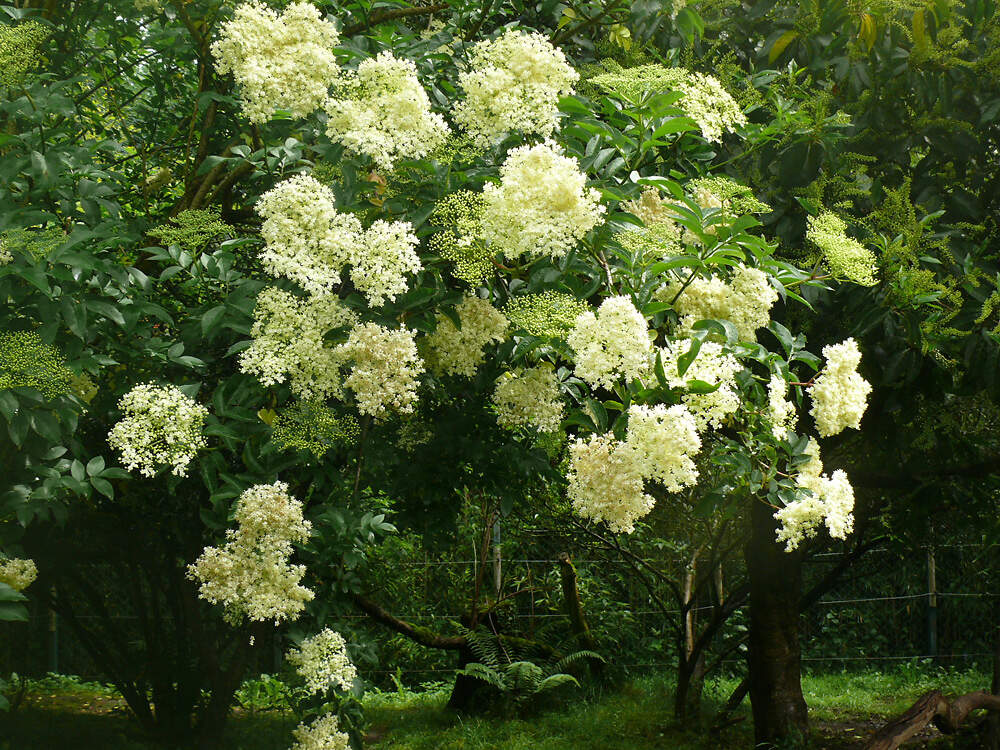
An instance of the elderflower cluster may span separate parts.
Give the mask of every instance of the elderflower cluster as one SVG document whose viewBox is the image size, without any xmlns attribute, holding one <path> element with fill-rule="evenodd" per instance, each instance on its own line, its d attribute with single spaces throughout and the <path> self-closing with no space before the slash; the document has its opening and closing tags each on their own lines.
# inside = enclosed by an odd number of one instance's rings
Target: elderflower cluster
<svg viewBox="0 0 1000 750">
<path fill-rule="evenodd" d="M 647 479 L 659 482 L 670 492 L 676 492 L 697 482 L 698 472 L 693 460 L 701 446 L 695 419 L 684 405 L 654 406 L 633 405 L 629 409 L 629 425 L 625 441 L 617 441 L 612 433 L 590 436 L 589 440 L 578 439 L 570 447 L 568 494 L 577 513 L 595 521 L 604 521 L 613 531 L 628 533 L 634 530 L 634 522 L 649 513 L 655 504 L 653 498 L 644 492 L 644 483 Z"/>
<path fill-rule="evenodd" d="M 340 274 L 345 266 L 350 266 L 350 277 L 356 288 L 365 294 L 371 306 L 377 307 L 407 290 L 406 275 L 418 272 L 422 267 L 415 249 L 418 241 L 409 222 L 388 222 L 378 219 L 365 231 L 356 215 L 337 212 L 333 191 L 311 176 L 294 175 L 264 194 L 255 207 L 264 220 L 260 229 L 266 245 L 260 257 L 266 271 L 277 277 L 283 276 L 295 282 L 310 294 L 323 294 L 341 282 Z"/>
<path fill-rule="evenodd" d="M 676 492 L 697 482 L 698 472 L 693 459 L 701 447 L 696 418 L 685 405 L 666 406 L 659 404 L 654 406 L 632 405 L 628 411 L 628 430 L 625 444 L 634 451 L 637 462 L 644 477 L 657 480 L 670 492 Z"/>
<path fill-rule="evenodd" d="M 681 317 L 681 331 L 689 330 L 692 323 L 705 319 L 728 320 L 735 326 L 740 340 L 753 342 L 756 338 L 756 331 L 770 323 L 770 310 L 778 298 L 778 293 L 770 284 L 767 276 L 762 270 L 742 265 L 736 266 L 729 284 L 719 277 L 697 278 L 681 290 L 681 284 L 677 282 L 663 286 L 656 293 L 657 299 L 671 302 L 680 290 L 680 295 L 674 303 L 674 308 Z"/>
<path fill-rule="evenodd" d="M 596 313 L 588 310 L 579 316 L 567 338 L 567 343 L 575 353 L 575 374 L 592 386 L 602 386 L 610 389 L 619 377 L 630 381 L 646 373 L 649 364 L 650 342 L 646 321 L 627 296 L 606 297 Z"/>
<path fill-rule="evenodd" d="M 557 258 L 564 256 L 592 229 L 599 223 L 605 210 L 597 190 L 585 186 L 586 176 L 580 169 L 576 159 L 565 156 L 555 144 L 548 142 L 532 146 L 522 146 L 511 150 L 500 170 L 501 184 L 488 183 L 483 189 L 487 205 L 483 220 L 483 234 L 489 245 L 509 259 L 516 259 L 523 255 L 535 258 L 546 256 Z"/>
<path fill-rule="evenodd" d="M 311 176 L 299 174 L 288 178 L 261 196 L 254 209 L 262 218 L 261 235 L 265 243 L 260 259 L 266 271 L 274 276 L 287 278 L 297 283 L 311 295 L 328 291 L 341 282 L 340 271 L 351 259 L 361 230 L 361 223 L 355 215 L 337 212 L 333 191 Z"/>
<path fill-rule="evenodd" d="M 45 344 L 38 333 L 31 331 L 14 331 L 0 334 L 0 390 L 18 387 L 28 387 L 36 389 L 48 400 L 71 393 L 74 374 L 66 366 L 64 357 L 55 347 Z"/>
<path fill-rule="evenodd" d="M 187 577 L 199 583 L 199 596 L 212 604 L 220 603 L 225 606 L 227 620 L 235 624 L 245 617 L 253 621 L 273 620 L 277 624 L 284 620 L 294 620 L 304 608 L 304 603 L 314 598 L 313 592 L 300 584 L 306 567 L 289 564 L 294 544 L 308 541 L 312 524 L 303 518 L 303 505 L 288 494 L 288 484 L 277 482 L 271 485 L 256 485 L 244 491 L 237 502 L 235 511 L 236 529 L 227 530 L 225 544 L 221 547 L 206 547 L 196 562 L 187 567 Z"/>
<path fill-rule="evenodd" d="M 845 222 L 833 213 L 825 212 L 815 217 L 809 217 L 806 238 L 819 248 L 828 267 L 835 276 L 846 279 L 863 286 L 874 286 L 877 282 L 877 263 L 874 253 L 859 242 L 847 235 Z"/>
<path fill-rule="evenodd" d="M 831 476 L 822 475 L 823 467 L 817 442 L 811 439 L 805 450 L 810 459 L 800 467 L 796 482 L 808 492 L 806 496 L 779 509 L 774 515 L 781 525 L 776 534 L 777 542 L 786 542 L 786 551 L 793 551 L 807 538 L 813 536 L 820 524 L 825 524 L 831 537 L 843 540 L 853 529 L 854 491 L 844 470 L 835 470 Z"/>
<path fill-rule="evenodd" d="M 357 321 L 356 314 L 342 305 L 334 295 L 317 296 L 306 300 L 274 287 L 267 287 L 257 297 L 252 330 L 253 343 L 239 355 L 241 370 L 258 378 L 262 385 L 268 386 L 288 380 L 294 393 L 302 399 L 318 399 L 341 396 L 343 391 L 341 371 L 347 357 L 342 347 L 329 347 L 324 340 L 325 333 L 333 329 L 353 326 Z"/>
<path fill-rule="evenodd" d="M 365 295 L 371 307 L 379 307 L 387 300 L 395 300 L 396 296 L 405 292 L 408 287 L 405 275 L 417 273 L 423 267 L 415 249 L 419 242 L 409 222 L 376 220 L 365 232 L 357 254 L 352 258 L 351 279 L 355 287 Z"/>
<path fill-rule="evenodd" d="M 327 98 L 329 84 L 337 77 L 338 67 L 333 49 L 340 39 L 335 26 L 322 18 L 316 7 L 307 2 L 296 2 L 287 6 L 280 14 L 260 2 L 252 0 L 237 7 L 232 19 L 223 24 L 219 39 L 213 43 L 211 48 L 219 75 L 231 73 L 239 86 L 243 112 L 252 123 L 264 123 L 279 109 L 288 109 L 295 118 L 303 118 L 319 108 Z"/>
<path fill-rule="evenodd" d="M 306 689 L 312 694 L 323 693 L 334 685 L 345 691 L 350 690 L 358 672 L 347 654 L 346 642 L 340 634 L 326 627 L 318 633 L 303 640 L 298 648 L 291 649 L 285 656 L 304 680 Z"/>
<path fill-rule="evenodd" d="M 292 732 L 296 743 L 289 750 L 350 750 L 350 739 L 348 734 L 339 730 L 338 717 L 334 714 L 330 713 L 314 720 L 308 726 L 303 722 Z"/>
<path fill-rule="evenodd" d="M 772 374 L 768 384 L 768 417 L 771 423 L 773 436 L 778 439 L 784 439 L 789 431 L 795 429 L 797 424 L 797 411 L 794 403 L 786 399 L 788 391 L 788 382 L 778 374 Z"/>
<path fill-rule="evenodd" d="M 682 68 L 668 68 L 661 65 L 653 64 L 626 68 L 608 66 L 609 71 L 589 79 L 592 83 L 635 104 L 643 95 L 673 90 L 684 94 L 677 106 L 696 123 L 703 137 L 709 142 L 721 142 L 724 132 L 735 132 L 737 128 L 746 125 L 747 119 L 738 104 L 718 80 L 712 76 L 688 71 Z"/>
<path fill-rule="evenodd" d="M 466 97 L 456 107 L 454 118 L 480 146 L 488 146 L 513 131 L 549 137 L 555 129 L 558 118 L 558 100 L 560 96 L 570 94 L 579 76 L 567 61 L 565 55 L 541 34 L 508 29 L 498 39 L 478 42 L 470 55 L 470 70 L 459 74 L 459 83 Z"/>
<path fill-rule="evenodd" d="M 517 374 L 507 372 L 498 380 L 493 397 L 498 423 L 504 428 L 529 427 L 544 433 L 554 432 L 559 429 L 564 413 L 558 379 L 553 367 L 546 362 Z"/>
<path fill-rule="evenodd" d="M 707 341 L 702 343 L 696 357 L 682 376 L 678 374 L 678 359 L 683 353 L 680 342 L 675 342 L 673 346 L 658 349 L 666 378 L 671 387 L 686 388 L 688 381 L 696 380 L 718 388 L 709 393 L 686 392 L 681 399 L 692 414 L 700 432 L 712 427 L 719 428 L 727 416 L 737 411 L 740 405 L 740 398 L 736 388 L 735 375 L 742 369 L 738 360 L 730 354 L 726 353 L 721 345 L 715 342 Z"/>
<path fill-rule="evenodd" d="M 384 419 L 390 412 L 407 413 L 413 412 L 417 399 L 418 378 L 424 371 L 424 364 L 418 354 L 413 332 L 405 328 L 395 330 L 382 327 L 370 322 L 354 327 L 343 347 L 346 356 L 352 363 L 352 370 L 343 384 L 354 393 L 358 410 L 377 419 Z"/>
<path fill-rule="evenodd" d="M 588 309 L 586 302 L 578 299 L 573 295 L 554 291 L 547 291 L 540 293 L 531 293 L 513 297 L 504 308 L 504 313 L 513 326 L 535 336 L 554 338 L 564 338 L 574 326 L 577 318 Z"/>
<path fill-rule="evenodd" d="M 338 81 L 338 96 L 325 103 L 328 119 L 327 135 L 350 151 L 368 156 L 383 169 L 391 170 L 397 161 L 405 158 L 420 159 L 443 143 L 449 131 L 443 116 L 431 111 L 430 101 L 418 78 L 415 64 L 411 60 L 397 59 L 390 51 L 383 51 L 374 58 L 369 58 L 360 63 L 356 74 Z"/>
<path fill-rule="evenodd" d="M 202 431 L 208 410 L 174 386 L 162 386 L 149 383 L 136 386 L 121 398 L 118 405 L 124 417 L 113 426 L 108 436 L 109 446 L 121 453 L 122 462 L 129 471 L 138 468 L 142 476 L 153 477 L 162 466 L 170 466 L 175 476 L 186 476 L 188 465 L 199 449 L 205 447 L 206 441 Z"/>
<path fill-rule="evenodd" d="M 0 559 L 0 582 L 12 588 L 16 591 L 22 591 L 33 583 L 37 576 L 37 568 L 33 560 L 20 558 L 10 558 L 8 559 Z"/>
<path fill-rule="evenodd" d="M 483 284 L 492 273 L 494 268 L 492 260 L 494 253 L 483 239 L 482 223 L 486 208 L 486 200 L 482 194 L 464 190 L 447 195 L 437 202 L 429 220 L 442 228 L 431 236 L 429 243 L 431 249 L 445 259 L 455 263 L 452 272 L 454 276 L 474 287 Z"/>
<path fill-rule="evenodd" d="M 602 435 L 591 435 L 588 440 L 579 438 L 569 446 L 569 467 L 567 492 L 576 513 L 597 522 L 604 521 L 614 532 L 633 532 L 635 521 L 649 513 L 655 504 L 653 498 L 644 492 L 644 478 L 637 452 L 625 443 L 615 440 L 612 433 Z"/>
<path fill-rule="evenodd" d="M 485 347 L 492 343 L 501 344 L 505 339 L 509 325 L 506 317 L 487 300 L 468 294 L 455 308 L 461 324 L 459 329 L 450 318 L 439 313 L 435 330 L 424 338 L 426 353 L 425 359 L 429 369 L 437 375 L 460 375 L 473 378 L 477 369 L 485 360 Z"/>
<path fill-rule="evenodd" d="M 817 430 L 822 438 L 832 436 L 849 427 L 857 430 L 867 406 L 867 398 L 871 391 L 871 385 L 858 374 L 857 369 L 860 363 L 861 353 L 853 337 L 841 343 L 824 347 L 823 355 L 828 362 L 808 390 L 813 402 L 810 413 L 815 419 Z"/>
</svg>

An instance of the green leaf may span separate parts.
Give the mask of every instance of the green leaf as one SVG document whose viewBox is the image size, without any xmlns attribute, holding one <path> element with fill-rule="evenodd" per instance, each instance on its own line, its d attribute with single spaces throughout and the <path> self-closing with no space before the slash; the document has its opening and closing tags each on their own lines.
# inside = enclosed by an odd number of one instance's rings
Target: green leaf
<svg viewBox="0 0 1000 750">
<path fill-rule="evenodd" d="M 775 42 L 772 46 L 768 54 L 768 58 L 769 64 L 773 64 L 783 53 L 792 42 L 799 37 L 799 32 L 795 30 L 788 30 L 783 33 Z"/>
<path fill-rule="evenodd" d="M 92 477 L 101 474 L 105 468 L 105 461 L 102 456 L 98 456 L 91 459 L 86 466 L 86 471 L 87 475 Z"/>
</svg>

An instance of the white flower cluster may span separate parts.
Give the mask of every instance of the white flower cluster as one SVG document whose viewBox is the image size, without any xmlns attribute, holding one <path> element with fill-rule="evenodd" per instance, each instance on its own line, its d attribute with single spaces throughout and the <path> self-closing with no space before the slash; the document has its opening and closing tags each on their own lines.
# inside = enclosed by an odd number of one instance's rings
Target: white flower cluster
<svg viewBox="0 0 1000 750">
<path fill-rule="evenodd" d="M 686 77 L 679 82 L 677 88 L 684 93 L 684 98 L 677 104 L 688 116 L 696 122 L 704 138 L 711 142 L 721 142 L 724 132 L 735 132 L 736 128 L 747 125 L 747 119 L 738 104 L 723 86 L 720 81 L 711 75 L 689 72 Z"/>
<path fill-rule="evenodd" d="M 0 582 L 9 586 L 16 591 L 21 591 L 33 583 L 37 576 L 37 568 L 33 560 L 20 558 L 10 558 L 8 559 L 0 559 Z"/>
<path fill-rule="evenodd" d="M 306 300 L 274 287 L 262 290 L 257 299 L 251 331 L 254 341 L 240 356 L 241 371 L 255 375 L 265 387 L 288 380 L 294 393 L 302 399 L 319 399 L 342 396 L 343 390 L 341 371 L 346 359 L 344 348 L 326 346 L 324 335 L 331 329 L 354 326 L 358 317 L 333 295 L 316 296 Z"/>
<path fill-rule="evenodd" d="M 338 66 L 332 49 L 340 39 L 334 24 L 323 19 L 317 9 L 309 2 L 297 2 L 289 5 L 279 14 L 256 0 L 238 6 L 232 19 L 223 24 L 220 38 L 211 46 L 218 72 L 223 75 L 231 72 L 240 88 L 243 112 L 252 122 L 262 123 L 269 119 L 277 109 L 287 109 L 296 118 L 305 117 L 320 107 L 327 98 L 329 84 L 337 77 Z"/>
<path fill-rule="evenodd" d="M 488 183 L 484 188 L 486 207 L 482 227 L 484 239 L 497 251 L 512 260 L 524 255 L 534 258 L 545 256 L 556 258 L 564 256 L 592 229 L 599 223 L 605 210 L 597 190 L 586 187 L 586 175 L 580 171 L 577 159 L 565 156 L 555 144 L 547 142 L 532 146 L 522 146 L 511 150 L 500 169 L 501 184 Z"/>
<path fill-rule="evenodd" d="M 729 320 L 736 328 L 740 340 L 755 341 L 757 330 L 768 325 L 770 321 L 770 311 L 779 294 L 770 284 L 764 271 L 740 264 L 734 269 L 732 278 L 728 284 L 719 277 L 696 278 L 684 289 L 673 305 L 682 318 L 680 330 L 688 330 L 694 322 L 705 319 Z M 658 298 L 667 301 L 672 300 L 680 288 L 679 282 L 663 286 L 657 293 Z"/>
<path fill-rule="evenodd" d="M 569 446 L 570 463 L 567 493 L 577 514 L 597 522 L 604 521 L 614 532 L 633 532 L 635 521 L 649 513 L 655 504 L 654 498 L 644 492 L 644 477 L 635 451 L 623 442 L 616 441 L 612 433 L 602 435 L 591 435 L 588 440 L 578 439 Z"/>
<path fill-rule="evenodd" d="M 412 61 L 394 57 L 390 51 L 385 51 L 360 63 L 356 74 L 337 83 L 343 95 L 329 100 L 326 105 L 328 120 L 327 135 L 350 151 L 367 155 L 384 170 L 391 170 L 396 162 L 404 158 L 418 159 L 425 156 L 444 141 L 450 131 L 442 115 L 431 111 L 429 99 L 417 76 L 417 69 Z"/>
<path fill-rule="evenodd" d="M 860 421 L 867 407 L 867 398 L 871 391 L 871 385 L 858 374 L 857 370 L 862 354 L 853 338 L 849 338 L 842 343 L 824 347 L 823 354 L 828 362 L 808 390 L 813 402 L 810 413 L 815 419 L 817 430 L 822 437 L 832 436 L 849 427 L 856 429 L 860 428 Z"/>
<path fill-rule="evenodd" d="M 682 405 L 653 407 L 637 405 L 629 408 L 629 426 L 625 441 L 616 441 L 612 433 L 590 436 L 589 440 L 577 439 L 570 447 L 570 461 L 568 493 L 576 512 L 595 521 L 605 521 L 613 531 L 629 533 L 634 530 L 634 522 L 650 512 L 654 504 L 653 498 L 644 492 L 645 479 L 659 481 L 669 492 L 676 492 L 697 482 L 698 472 L 692 458 L 702 447 L 693 415 Z"/>
<path fill-rule="evenodd" d="M 457 328 L 451 319 L 442 314 L 437 314 L 437 328 L 424 339 L 427 348 L 426 361 L 429 369 L 436 374 L 460 375 L 473 378 L 477 369 L 485 360 L 485 347 L 492 343 L 500 344 L 504 341 L 509 326 L 508 319 L 487 300 L 468 294 L 455 308 L 461 323 L 461 328 Z"/>
<path fill-rule="evenodd" d="M 811 439 L 805 451 L 811 458 L 800 468 L 796 481 L 802 487 L 811 492 L 807 497 L 797 500 L 778 510 L 774 515 L 781 525 L 776 534 L 777 542 L 785 542 L 787 551 L 795 550 L 806 538 L 813 536 L 820 524 L 825 523 L 832 538 L 844 539 L 853 529 L 854 492 L 845 471 L 837 470 L 829 477 L 822 475 L 823 468 L 818 443 Z"/>
<path fill-rule="evenodd" d="M 670 348 L 659 349 L 665 376 L 671 387 L 686 388 L 688 380 L 697 380 L 719 388 L 710 393 L 686 393 L 681 400 L 690 410 L 700 431 L 720 427 L 727 416 L 737 411 L 740 405 L 740 398 L 735 386 L 735 376 L 742 368 L 738 360 L 730 354 L 726 353 L 720 344 L 710 341 L 703 342 L 694 360 L 682 376 L 678 374 L 678 358 L 684 353 L 687 342 L 678 341 Z"/>
<path fill-rule="evenodd" d="M 349 735 L 339 730 L 337 715 L 327 714 L 307 725 L 301 722 L 293 732 L 295 743 L 290 750 L 349 750 Z"/>
<path fill-rule="evenodd" d="M 568 63 L 562 51 L 552 46 L 543 35 L 508 29 L 498 39 L 479 42 L 473 49 L 470 57 L 471 69 L 458 75 L 465 97 L 456 108 L 455 119 L 481 146 L 488 146 L 512 131 L 548 136 L 554 131 L 558 118 L 558 98 L 571 92 L 579 76 Z"/>
<path fill-rule="evenodd" d="M 225 606 L 227 619 L 235 625 L 244 616 L 255 621 L 295 619 L 315 594 L 300 584 L 306 567 L 289 563 L 294 543 L 303 543 L 309 538 L 311 523 L 303 518 L 302 503 L 288 495 L 287 483 L 277 482 L 272 485 L 256 485 L 243 492 L 237 502 L 235 513 L 237 528 L 228 530 L 226 543 L 221 547 L 206 547 L 196 562 L 188 566 L 187 577 L 200 583 L 199 596 L 213 604 L 221 603 Z"/>
<path fill-rule="evenodd" d="M 163 386 L 150 383 L 136 386 L 121 398 L 118 405 L 124 417 L 113 426 L 108 436 L 108 445 L 121 453 L 122 461 L 128 471 L 138 468 L 143 476 L 153 477 L 161 467 L 170 466 L 175 476 L 186 476 L 188 465 L 199 449 L 205 447 L 206 441 L 202 431 L 208 410 L 174 386 Z"/>
<path fill-rule="evenodd" d="M 260 197 L 254 209 L 263 219 L 261 234 L 266 246 L 259 257 L 265 270 L 273 276 L 287 278 L 297 283 L 311 295 L 328 291 L 341 282 L 340 271 L 351 259 L 361 230 L 361 223 L 355 215 L 338 213 L 333 192 L 313 177 L 305 175 L 295 175 L 283 181 Z"/>
<path fill-rule="evenodd" d="M 300 676 L 304 679 L 307 690 L 312 694 L 323 693 L 334 685 L 345 691 L 350 690 L 358 672 L 348 657 L 345 639 L 338 633 L 326 627 L 318 633 L 302 641 L 298 648 L 294 648 L 289 651 L 286 658 L 293 665 Z"/>
<path fill-rule="evenodd" d="M 409 222 L 389 222 L 378 220 L 366 231 L 356 216 L 337 212 L 333 191 L 311 176 L 297 175 L 282 182 L 261 197 L 255 208 L 264 220 L 260 229 L 266 245 L 260 257 L 265 269 L 274 276 L 283 276 L 297 283 L 310 294 L 328 292 L 341 282 L 340 272 L 350 265 L 350 277 L 356 288 L 365 294 L 371 306 L 378 307 L 407 290 L 406 275 L 420 271 L 422 267 L 415 249 L 418 241 Z"/>
<path fill-rule="evenodd" d="M 702 448 L 695 416 L 685 405 L 668 406 L 660 404 L 654 406 L 636 405 L 629 406 L 626 445 L 633 450 L 643 476 L 660 482 L 672 493 L 697 483 L 698 471 L 692 457 Z"/>
<path fill-rule="evenodd" d="M 419 240 L 413 232 L 411 222 L 376 220 L 364 234 L 358 247 L 359 251 L 351 260 L 352 266 L 350 274 L 354 286 L 365 295 L 371 307 L 380 307 L 386 299 L 392 300 L 407 290 L 406 275 L 419 272 L 422 266 L 416 250 Z"/>
<path fill-rule="evenodd" d="M 772 426 L 772 434 L 779 439 L 784 439 L 789 431 L 795 429 L 797 424 L 797 411 L 794 403 L 786 399 L 788 391 L 788 385 L 786 380 L 778 374 L 772 374 L 768 384 L 768 416 Z"/>
<path fill-rule="evenodd" d="M 627 296 L 607 297 L 601 304 L 596 314 L 589 310 L 579 315 L 566 343 L 575 351 L 575 373 L 590 385 L 611 388 L 618 379 L 623 377 L 630 381 L 645 374 L 648 369 L 651 346 L 646 321 Z"/>
<path fill-rule="evenodd" d="M 365 323 L 354 328 L 343 346 L 346 357 L 354 364 L 351 372 L 344 382 L 345 386 L 354 392 L 358 411 L 382 420 L 391 412 L 408 413 L 413 412 L 417 397 L 418 378 L 424 371 L 424 364 L 418 354 L 413 331 L 403 328 L 394 330 L 382 327 L 374 323 Z"/>
<path fill-rule="evenodd" d="M 558 430 L 564 414 L 564 407 L 561 397 L 558 380 L 553 367 L 546 362 L 517 374 L 507 372 L 498 380 L 493 397 L 498 423 L 505 428 L 528 427 L 550 433 Z"/>
</svg>

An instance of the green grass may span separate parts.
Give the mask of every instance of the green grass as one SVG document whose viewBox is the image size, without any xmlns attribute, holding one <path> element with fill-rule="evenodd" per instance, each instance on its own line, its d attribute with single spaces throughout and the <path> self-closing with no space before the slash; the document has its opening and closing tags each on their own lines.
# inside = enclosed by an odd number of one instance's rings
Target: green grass
<svg viewBox="0 0 1000 750">
<path fill-rule="evenodd" d="M 563 693 L 563 706 L 520 719 L 462 717 L 447 709 L 448 686 L 437 683 L 424 690 L 370 693 L 365 699 L 366 713 L 371 723 L 369 747 L 379 750 L 731 750 L 751 747 L 751 728 L 746 705 L 742 710 L 743 719 L 720 737 L 708 737 L 699 725 L 678 726 L 671 718 L 671 689 L 668 679 L 650 675 L 586 700 L 570 690 Z M 944 671 L 921 665 L 907 665 L 888 672 L 848 672 L 805 675 L 802 689 L 810 708 L 817 750 L 857 748 L 874 727 L 906 709 L 921 693 L 937 688 L 951 695 L 988 687 L 987 675 L 974 671 Z M 31 683 L 26 703 L 10 715 L 0 714 L 0 750 L 47 750 L 68 745 L 85 750 L 167 750 L 144 740 L 112 689 L 99 685 L 56 677 Z M 277 712 L 239 713 L 233 717 L 225 742 L 217 750 L 288 750 L 294 718 Z M 705 715 L 710 717 L 735 684 L 735 679 L 718 679 L 706 685 Z M 951 747 L 944 740 L 933 747 Z"/>
</svg>

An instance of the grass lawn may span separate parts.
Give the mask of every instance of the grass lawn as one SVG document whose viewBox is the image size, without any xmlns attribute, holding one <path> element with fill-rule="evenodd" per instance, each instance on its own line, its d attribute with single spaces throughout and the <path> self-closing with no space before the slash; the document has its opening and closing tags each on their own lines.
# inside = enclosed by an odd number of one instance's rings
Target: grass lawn
<svg viewBox="0 0 1000 750">
<path fill-rule="evenodd" d="M 709 736 L 697 725 L 678 726 L 670 717 L 670 684 L 659 676 L 640 678 L 588 700 L 572 701 L 572 692 L 561 710 L 548 710 L 526 719 L 469 718 L 457 715 L 446 708 L 446 690 L 373 693 L 366 698 L 366 712 L 371 724 L 367 746 L 385 750 L 721 750 L 752 747 L 748 709 L 743 707 L 742 719 L 720 736 Z M 810 706 L 816 750 L 845 750 L 859 747 L 874 728 L 905 709 L 924 691 L 936 688 L 954 694 L 987 687 L 987 676 L 973 671 L 939 671 L 922 668 L 903 668 L 889 672 L 837 673 L 805 676 L 802 689 Z M 12 714 L 0 714 L 0 750 L 53 750 L 67 746 L 77 750 L 166 750 L 144 740 L 113 690 L 61 678 L 33 682 L 22 706 Z M 289 732 L 296 720 L 276 712 L 236 712 L 221 750 L 285 750 L 290 744 Z M 706 686 L 706 715 L 711 716 L 718 701 L 725 698 L 736 682 L 719 679 Z M 934 734 L 926 734 L 910 747 L 948 748 L 953 745 Z"/>
</svg>

